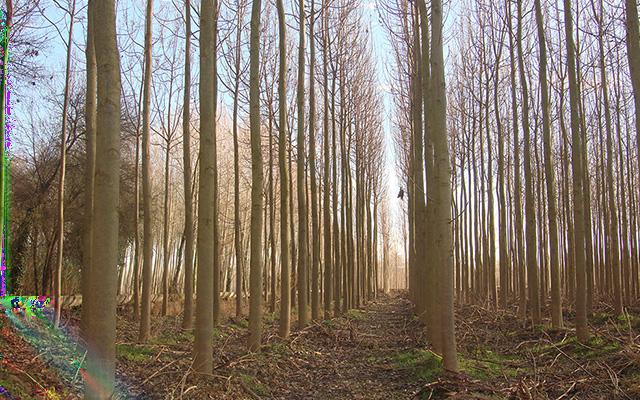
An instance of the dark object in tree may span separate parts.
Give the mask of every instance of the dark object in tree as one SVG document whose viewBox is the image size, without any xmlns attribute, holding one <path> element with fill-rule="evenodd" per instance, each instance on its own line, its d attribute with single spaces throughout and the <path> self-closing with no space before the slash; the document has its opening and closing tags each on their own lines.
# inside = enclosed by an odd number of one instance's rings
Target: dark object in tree
<svg viewBox="0 0 640 400">
<path fill-rule="evenodd" d="M 401 187 L 397 197 L 398 198 L 402 200 L 403 200 L 404 196 L 404 191 Z"/>
</svg>

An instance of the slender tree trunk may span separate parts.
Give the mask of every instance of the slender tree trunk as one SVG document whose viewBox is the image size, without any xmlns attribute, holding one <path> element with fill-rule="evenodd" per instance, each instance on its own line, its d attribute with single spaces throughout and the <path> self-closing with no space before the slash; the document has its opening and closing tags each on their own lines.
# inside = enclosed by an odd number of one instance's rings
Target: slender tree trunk
<svg viewBox="0 0 640 400">
<path fill-rule="evenodd" d="M 145 342 L 150 338 L 150 324 L 152 281 L 152 253 L 153 249 L 152 226 L 152 213 L 150 157 L 150 94 L 152 75 L 152 34 L 153 0 L 147 0 L 146 11 L 144 61 L 143 104 L 142 148 L 143 212 L 143 254 L 142 287 L 141 314 L 139 340 Z"/>
<path fill-rule="evenodd" d="M 220 252 L 221 246 L 219 228 L 219 212 L 220 214 L 219 201 L 218 172 L 217 163 L 217 90 L 218 84 L 217 78 L 218 76 L 217 63 L 218 18 L 219 8 L 218 0 L 214 0 L 213 9 L 213 31 L 212 44 L 213 48 L 211 53 L 212 61 L 213 99 L 212 103 L 213 109 L 212 120 L 213 126 L 212 137 L 212 163 L 213 169 L 212 173 L 213 195 L 213 211 L 213 302 L 213 323 L 214 327 L 219 325 L 220 321 Z"/>
<path fill-rule="evenodd" d="M 198 204 L 197 261 L 196 312 L 194 343 L 194 360 L 193 364 L 196 371 L 204 373 L 211 373 L 213 363 L 212 356 L 212 343 L 211 339 L 214 325 L 214 311 L 212 306 L 214 301 L 214 242 L 215 228 L 214 201 L 215 191 L 214 185 L 215 163 L 214 148 L 215 132 L 215 88 L 214 77 L 209 73 L 200 73 L 199 95 L 200 107 L 199 191 Z M 200 13 L 200 71 L 215 71 L 215 47 L 214 43 L 215 29 L 214 17 L 217 7 L 216 0 L 203 0 Z"/>
<path fill-rule="evenodd" d="M 85 399 L 106 399 L 114 392 L 115 376 L 116 300 L 117 277 L 114 268 L 118 262 L 118 210 L 120 158 L 120 71 L 118 49 L 116 39 L 115 4 L 113 0 L 106 0 L 99 2 L 90 2 L 89 14 L 95 16 L 94 39 L 95 48 L 101 50 L 96 52 L 97 72 L 97 90 L 98 96 L 96 117 L 96 176 L 101 177 L 95 181 L 94 192 L 95 196 L 93 220 L 93 258 L 89 284 L 89 288 L 100 302 L 91 302 L 92 309 L 87 313 L 87 362 L 88 381 L 96 383 L 85 387 Z"/>
<path fill-rule="evenodd" d="M 162 302 L 162 316 L 166 316 L 167 312 L 169 292 L 168 282 L 170 254 L 169 247 L 169 229 L 170 207 L 169 189 L 170 173 L 170 141 L 167 137 L 165 156 L 165 172 L 164 192 L 163 239 L 163 259 L 162 282 L 162 291 L 163 295 Z"/>
<path fill-rule="evenodd" d="M 558 240 L 557 213 L 554 168 L 554 163 L 551 153 L 551 146 L 552 142 L 550 129 L 551 125 L 549 108 L 550 106 L 548 90 L 546 41 L 544 27 L 544 23 L 540 0 L 534 0 L 539 48 L 539 76 L 541 92 L 543 127 L 544 165 L 547 196 L 547 212 L 549 235 L 550 254 L 552 326 L 556 328 L 561 328 L 563 324 L 561 290 L 559 257 Z"/>
<path fill-rule="evenodd" d="M 90 304 L 93 293 L 89 285 L 92 265 L 93 243 L 93 218 L 94 196 L 94 183 L 96 148 L 96 131 L 97 83 L 97 72 L 96 55 L 94 43 L 94 32 L 95 18 L 92 12 L 95 8 L 92 3 L 96 0 L 90 0 L 87 10 L 87 37 L 85 54 L 86 58 L 86 103 L 85 108 L 86 150 L 85 183 L 83 247 L 83 262 L 81 280 L 82 301 L 81 328 L 81 336 L 86 340 L 86 323 L 89 318 L 89 312 L 92 308 Z M 137 317 L 138 310 L 137 305 L 134 313 Z M 37 282 L 35 273 L 33 280 Z"/>
<path fill-rule="evenodd" d="M 194 240 L 193 223 L 193 196 L 191 188 L 192 175 L 191 162 L 191 141 L 190 118 L 190 108 L 191 94 L 190 90 L 191 80 L 191 0 L 185 0 L 185 18 L 186 22 L 185 31 L 185 64 L 183 112 L 183 158 L 184 180 L 185 212 L 185 276 L 184 295 L 185 297 L 182 327 L 188 330 L 192 329 L 193 319 L 193 259 L 194 248 L 193 244 Z"/>
<path fill-rule="evenodd" d="M 250 123 L 251 145 L 252 182 L 251 197 L 251 236 L 250 259 L 250 299 L 249 322 L 249 335 L 248 346 L 251 351 L 256 351 L 260 348 L 262 333 L 262 298 L 260 294 L 262 283 L 262 260 L 260 256 L 262 249 L 262 238 L 261 233 L 263 221 L 262 211 L 263 205 L 262 187 L 263 183 L 263 164 L 261 150 L 260 123 L 259 53 L 260 45 L 260 24 L 261 0 L 253 0 L 251 19 L 250 54 Z"/>
<path fill-rule="evenodd" d="M 309 29 L 310 61 L 309 70 L 309 166 L 311 193 L 310 194 L 311 212 L 312 252 L 311 301 L 311 314 L 312 320 L 318 320 L 320 313 L 320 237 L 318 203 L 319 199 L 317 186 L 316 163 L 316 107 L 315 82 L 315 0 L 311 0 L 311 7 Z"/>
<path fill-rule="evenodd" d="M 513 28 L 511 22 L 512 18 L 511 5 L 511 1 L 507 1 L 509 26 L 510 72 L 513 129 L 514 137 L 514 191 L 513 195 L 515 204 L 514 211 L 515 215 L 516 245 L 516 255 L 514 259 L 514 263 L 517 271 L 519 306 L 518 312 L 521 319 L 526 319 L 527 311 L 526 285 L 524 256 L 521 190 L 520 148 L 516 89 L 516 74 L 514 49 L 516 46 L 514 42 Z"/>
<path fill-rule="evenodd" d="M 240 213 L 240 180 L 239 157 L 238 130 L 238 117 L 240 74 L 241 38 L 242 30 L 238 27 L 242 26 L 242 12 L 238 9 L 238 26 L 236 30 L 235 65 L 235 77 L 233 97 L 233 110 L 232 123 L 233 141 L 234 163 L 234 241 L 236 272 L 236 285 L 235 290 L 236 294 L 235 305 L 235 313 L 236 317 L 240 317 L 242 313 L 242 282 L 243 266 L 242 243 L 242 223 Z"/>
<path fill-rule="evenodd" d="M 280 253 L 281 265 L 281 289 L 279 333 L 282 338 L 288 337 L 290 330 L 291 292 L 291 271 L 290 258 L 291 252 L 289 226 L 289 218 L 293 216 L 289 214 L 290 196 L 289 166 L 287 160 L 287 100 L 286 73 L 287 69 L 286 60 L 286 20 L 283 0 L 277 0 L 279 39 L 279 70 L 278 87 L 279 119 L 278 126 L 279 130 L 278 147 L 280 182 L 280 231 L 281 249 Z"/>
<path fill-rule="evenodd" d="M 323 204 L 324 208 L 323 217 L 324 249 L 324 318 L 329 319 L 332 314 L 333 290 L 333 277 L 332 240 L 330 204 L 330 198 L 331 188 L 330 184 L 331 168 L 330 160 L 331 156 L 330 150 L 329 129 L 329 115 L 328 54 L 328 7 L 329 5 L 327 0 L 323 0 L 322 8 L 323 24 L 322 42 L 323 44 L 323 75 L 324 97 L 323 132 L 324 178 Z"/>
<path fill-rule="evenodd" d="M 632 84 L 635 110 L 635 122 L 637 153 L 637 157 L 640 158 L 640 34 L 637 4 L 635 0 L 625 0 L 625 16 L 626 38 L 627 52 Z"/>
<path fill-rule="evenodd" d="M 575 47 L 573 35 L 573 22 L 571 10 L 571 0 L 564 0 L 564 15 L 569 83 L 571 118 L 572 146 L 573 194 L 573 207 L 575 256 L 576 274 L 576 332 L 579 341 L 584 343 L 590 338 L 586 318 L 586 289 L 584 227 L 583 188 L 583 182 L 581 178 L 583 173 L 582 152 L 582 146 L 579 128 L 579 93 L 577 83 L 575 60 Z"/>
<path fill-rule="evenodd" d="M 304 130 L 305 120 L 305 91 L 304 87 L 305 63 L 305 19 L 304 0 L 299 0 L 299 12 L 300 26 L 298 64 L 298 82 L 297 105 L 298 109 L 297 144 L 298 148 L 297 175 L 298 211 L 299 215 L 298 228 L 299 241 L 298 246 L 298 312 L 299 328 L 303 328 L 308 324 L 307 305 L 307 257 L 308 235 L 307 208 L 305 183 L 305 134 Z"/>
<path fill-rule="evenodd" d="M 75 19 L 76 0 L 71 3 L 69 32 L 67 42 L 64 97 L 63 101 L 62 120 L 60 151 L 60 170 L 58 190 L 58 245 L 56 271 L 55 292 L 55 309 L 54 324 L 56 327 L 59 325 L 62 301 L 62 278 L 63 260 L 64 238 L 64 190 L 66 167 L 67 125 L 67 115 L 69 104 L 69 99 L 71 68 L 71 58 L 73 42 L 73 30 Z"/>
<path fill-rule="evenodd" d="M 531 169 L 531 147 L 530 132 L 529 109 L 529 96 L 524 63 L 522 29 L 522 0 L 518 0 L 518 27 L 517 31 L 518 43 L 518 60 L 520 75 L 520 84 L 522 89 L 523 115 L 524 147 L 525 198 L 526 242 L 526 259 L 528 292 L 531 309 L 532 323 L 537 326 L 542 322 L 539 296 L 538 267 L 536 257 L 536 221 L 535 208 L 533 194 L 533 179 Z"/>
<path fill-rule="evenodd" d="M 433 206 L 434 210 L 434 250 L 436 250 L 436 268 L 440 269 L 439 277 L 438 304 L 434 308 L 436 312 L 440 313 L 442 326 L 442 338 L 443 368 L 449 371 L 458 371 L 458 366 L 456 346 L 454 313 L 453 250 L 451 234 L 451 194 L 449 150 L 447 141 L 446 100 L 442 29 L 443 21 L 443 13 L 441 0 L 432 0 L 431 4 L 432 26 L 432 55 L 431 59 L 433 112 L 432 125 L 432 134 L 434 147 L 435 167 L 435 182 Z"/>
</svg>

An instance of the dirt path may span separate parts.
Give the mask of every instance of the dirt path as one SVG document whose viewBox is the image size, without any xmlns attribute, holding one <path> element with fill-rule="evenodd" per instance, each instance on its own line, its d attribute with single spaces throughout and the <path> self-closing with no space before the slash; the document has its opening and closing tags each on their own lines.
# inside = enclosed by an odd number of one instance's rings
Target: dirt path
<svg viewBox="0 0 640 400">
<path fill-rule="evenodd" d="M 126 398 L 155 399 L 175 398 L 192 399 L 372 399 L 411 399 L 422 385 L 419 378 L 404 368 L 404 360 L 411 355 L 415 348 L 423 345 L 422 329 L 411 313 L 411 306 L 407 300 L 396 296 L 382 296 L 359 310 L 353 310 L 341 317 L 315 323 L 300 331 L 294 330 L 289 340 L 282 340 L 277 337 L 277 319 L 271 315 L 264 316 L 266 325 L 262 352 L 254 354 L 246 352 L 246 320 L 230 321 L 214 333 L 214 374 L 210 376 L 198 376 L 189 372 L 192 336 L 179 330 L 179 317 L 154 320 L 153 332 L 164 330 L 164 334 L 145 346 L 135 344 L 135 327 L 127 328 L 128 320 L 119 320 L 118 370 L 120 380 L 126 388 Z"/>
<path fill-rule="evenodd" d="M 398 360 L 419 345 L 421 331 L 410 313 L 411 307 L 407 301 L 399 297 L 389 297 L 385 296 L 371 302 L 361 310 L 353 310 L 343 317 L 314 326 L 291 343 L 291 348 L 295 349 L 301 363 L 294 358 L 294 364 L 300 365 L 299 369 L 292 370 L 289 376 L 290 389 L 282 394 L 283 398 L 298 399 L 331 399 L 339 398 L 362 399 L 408 399 L 415 393 L 417 388 L 416 379 L 403 371 Z"/>
</svg>

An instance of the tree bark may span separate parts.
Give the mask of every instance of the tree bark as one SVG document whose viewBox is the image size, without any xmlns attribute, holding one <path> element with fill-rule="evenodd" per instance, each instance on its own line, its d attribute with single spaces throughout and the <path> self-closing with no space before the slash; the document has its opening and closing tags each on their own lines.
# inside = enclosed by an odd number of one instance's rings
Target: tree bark
<svg viewBox="0 0 640 400">
<path fill-rule="evenodd" d="M 211 373 L 213 364 L 212 355 L 212 343 L 211 339 L 214 325 L 214 311 L 212 306 L 214 301 L 214 244 L 215 227 L 214 202 L 215 190 L 214 186 L 215 162 L 215 96 L 214 92 L 215 88 L 214 78 L 211 74 L 204 71 L 215 71 L 215 47 L 214 43 L 215 29 L 214 19 L 217 7 L 215 0 L 202 0 L 200 16 L 200 81 L 199 90 L 200 112 L 199 187 L 198 210 L 197 257 L 196 314 L 194 342 L 194 367 L 196 371 L 204 373 Z"/>
<path fill-rule="evenodd" d="M 449 150 L 447 141 L 446 100 L 442 29 L 443 19 L 442 4 L 440 0 L 431 0 L 432 30 L 432 55 L 431 59 L 433 112 L 432 125 L 432 133 L 434 148 L 435 170 L 435 182 L 433 206 L 434 210 L 434 249 L 436 253 L 436 268 L 440 268 L 439 279 L 439 303 L 435 310 L 440 313 L 442 328 L 442 340 L 443 366 L 445 370 L 457 372 L 458 366 L 456 346 L 454 312 L 453 251 L 451 227 L 451 194 Z"/>
<path fill-rule="evenodd" d="M 572 146 L 573 192 L 573 211 L 576 277 L 576 331 L 579 342 L 585 343 L 590 338 L 586 318 L 586 291 L 584 225 L 583 192 L 583 182 L 581 178 L 583 173 L 582 152 L 582 146 L 579 125 L 579 94 L 577 83 L 575 60 L 575 47 L 573 35 L 573 23 L 571 11 L 571 0 L 564 0 L 564 15 L 566 42 L 569 83 L 571 118 Z"/>
<path fill-rule="evenodd" d="M 537 326 L 542 322 L 539 296 L 538 267 L 536 257 L 536 222 L 535 207 L 533 195 L 533 178 L 531 170 L 531 146 L 530 131 L 529 108 L 529 95 L 524 63 L 522 29 L 522 0 L 518 0 L 517 7 L 518 27 L 517 31 L 518 43 L 517 49 L 518 53 L 518 61 L 520 76 L 520 84 L 522 89 L 524 146 L 525 201 L 526 241 L 526 258 L 527 280 L 529 300 L 531 311 L 532 323 Z"/>
<path fill-rule="evenodd" d="M 262 249 L 262 238 L 261 233 L 263 221 L 262 211 L 263 207 L 262 187 L 263 183 L 263 163 L 261 151 L 260 120 L 259 56 L 260 44 L 260 24 L 261 0 L 253 0 L 251 20 L 250 55 L 250 121 L 252 177 L 251 196 L 251 236 L 250 259 L 250 299 L 249 322 L 249 337 L 248 346 L 251 351 L 256 351 L 260 348 L 262 333 L 262 298 L 260 294 L 262 285 L 262 260 L 260 256 Z"/>
<path fill-rule="evenodd" d="M 191 93 L 190 89 L 191 81 L 191 0 L 185 0 L 185 65 L 183 111 L 183 157 L 184 179 L 185 213 L 185 272 L 184 293 L 185 299 L 182 325 L 183 329 L 190 330 L 193 324 L 193 264 L 194 248 L 193 244 L 194 240 L 193 223 L 193 196 L 191 188 L 192 175 L 191 158 L 191 149 L 190 110 Z"/>
<path fill-rule="evenodd" d="M 139 340 L 145 342 L 150 338 L 150 326 L 152 271 L 152 253 L 153 249 L 152 226 L 152 210 L 150 166 L 150 95 L 152 75 L 152 38 L 153 0 L 147 0 L 146 12 L 144 58 L 143 106 L 142 149 L 142 155 L 143 219 L 143 257 L 141 314 Z"/>
<path fill-rule="evenodd" d="M 557 213 L 554 167 L 554 163 L 551 152 L 551 124 L 550 119 L 547 71 L 547 56 L 544 23 L 540 0 L 534 0 L 539 48 L 539 76 L 541 92 L 543 127 L 544 167 L 547 196 L 547 214 L 549 234 L 551 282 L 552 327 L 557 328 L 563 327 L 562 306 L 558 240 Z"/>
<path fill-rule="evenodd" d="M 114 392 L 115 376 L 116 300 L 117 277 L 115 267 L 118 262 L 118 209 L 120 162 L 120 70 L 118 49 L 116 39 L 116 27 L 115 4 L 113 0 L 90 2 L 89 14 L 95 16 L 94 44 L 96 49 L 97 77 L 96 159 L 95 170 L 96 177 L 94 191 L 95 196 L 93 220 L 93 262 L 89 282 L 89 288 L 100 302 L 90 302 L 92 308 L 87 315 L 87 372 L 90 378 L 86 380 L 96 384 L 85 386 L 85 399 L 106 399 Z"/>
<path fill-rule="evenodd" d="M 93 294 L 89 286 L 92 263 L 93 243 L 93 218 L 94 196 L 94 183 L 96 148 L 96 126 L 97 88 L 96 55 L 94 43 L 94 17 L 92 13 L 94 6 L 89 5 L 87 9 L 87 42 L 85 51 L 86 59 L 86 99 L 85 110 L 86 148 L 85 183 L 83 247 L 83 262 L 81 280 L 81 290 L 83 301 L 81 320 L 81 336 L 86 339 L 86 328 L 85 324 L 89 316 L 91 298 Z M 134 314 L 138 317 L 137 304 Z M 33 280 L 37 281 L 35 273 Z M 90 0 L 90 4 L 96 0 Z M 137 302 L 137 292 L 135 292 Z"/>
<path fill-rule="evenodd" d="M 55 294 L 55 307 L 54 326 L 58 327 L 60 319 L 61 309 L 63 257 L 64 241 L 64 192 L 66 168 L 67 124 L 67 115 L 69 104 L 69 99 L 71 68 L 71 57 L 73 41 L 73 30 L 75 19 L 76 0 L 71 3 L 69 32 L 67 42 L 67 48 L 65 74 L 65 83 L 62 116 L 61 141 L 60 146 L 60 170 L 58 192 L 58 245 L 56 271 Z"/>
<path fill-rule="evenodd" d="M 298 269 L 297 273 L 298 283 L 298 326 L 301 330 L 308 324 L 307 305 L 307 249 L 308 245 L 307 198 L 305 183 L 305 134 L 304 130 L 305 120 L 305 88 L 304 84 L 305 72 L 305 19 L 304 0 L 299 0 L 299 15 L 300 25 L 298 61 L 298 80 L 297 105 L 298 109 L 297 144 L 298 148 L 297 171 L 297 185 L 299 222 L 298 223 Z"/>
<path fill-rule="evenodd" d="M 277 0 L 277 4 L 279 39 L 279 70 L 278 87 L 279 119 L 278 126 L 279 130 L 278 149 L 280 180 L 280 233 L 281 287 L 279 334 L 282 338 L 288 337 L 290 332 L 291 290 L 291 268 L 290 261 L 291 251 L 289 227 L 289 215 L 290 197 L 289 165 L 287 159 L 287 99 L 286 74 L 287 68 L 286 59 L 286 20 L 283 0 Z"/>
</svg>

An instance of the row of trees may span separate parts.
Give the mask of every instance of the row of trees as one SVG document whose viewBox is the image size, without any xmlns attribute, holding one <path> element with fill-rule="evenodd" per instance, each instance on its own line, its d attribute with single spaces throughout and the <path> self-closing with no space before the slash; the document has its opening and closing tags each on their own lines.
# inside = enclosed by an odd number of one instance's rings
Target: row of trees
<svg viewBox="0 0 640 400">
<path fill-rule="evenodd" d="M 633 84 L 639 42 L 636 2 L 613 6 L 600 0 L 555 2 L 508 0 L 501 2 L 481 1 L 463 2 L 450 46 L 449 93 L 449 148 L 451 152 L 450 177 L 453 188 L 451 205 L 454 265 L 456 296 L 459 302 L 473 302 L 506 309 L 513 299 L 522 319 L 539 326 L 547 312 L 555 329 L 563 327 L 563 302 L 575 310 L 575 324 L 579 341 L 589 340 L 587 320 L 600 300 L 610 304 L 617 315 L 638 298 L 639 273 L 638 243 L 638 143 L 634 103 L 639 94 Z M 399 0 L 387 7 L 389 32 L 402 40 L 394 41 L 396 63 L 394 73 L 399 83 L 394 93 L 396 113 L 395 127 L 399 160 L 409 193 L 408 211 L 410 291 L 418 312 L 429 325 L 431 339 L 439 349 L 439 327 L 447 328 L 436 319 L 433 306 L 438 303 L 434 289 L 442 279 L 434 265 L 422 262 L 427 254 L 439 253 L 429 228 L 438 214 L 430 214 L 438 203 L 431 191 L 438 192 L 435 141 L 429 99 L 419 97 L 430 92 L 429 70 L 419 64 L 430 52 L 423 5 Z"/>
<path fill-rule="evenodd" d="M 163 297 L 162 312 L 167 313 L 172 283 L 180 287 L 184 329 L 195 327 L 194 368 L 203 373 L 212 371 L 212 329 L 221 322 L 221 290 L 236 291 L 236 315 L 242 315 L 244 285 L 249 287 L 249 350 L 260 350 L 264 299 L 270 312 L 279 311 L 280 336 L 288 337 L 294 309 L 299 329 L 320 318 L 329 318 L 365 303 L 388 286 L 391 238 L 384 177 L 383 109 L 371 39 L 362 5 L 356 0 L 296 2 L 288 10 L 282 0 L 275 4 L 241 0 L 222 4 L 212 0 L 203 0 L 199 6 L 188 0 L 172 9 L 162 2 L 159 13 L 151 0 L 145 2 L 143 31 L 139 29 L 134 4 L 117 10 L 114 1 L 89 1 L 87 7 L 72 0 L 60 11 L 69 19 L 68 31 L 59 33 L 66 43 L 64 94 L 57 124 L 59 152 L 52 152 L 33 134 L 30 148 L 17 157 L 15 176 L 30 177 L 13 193 L 31 206 L 19 211 L 20 248 L 16 250 L 17 284 L 68 295 L 78 286 L 82 293 L 82 336 L 88 345 L 86 398 L 104 398 L 114 390 L 116 296 L 120 291 L 131 292 L 133 313 L 140 318 L 140 341 L 150 339 L 151 296 L 156 284 Z M 77 24 L 86 31 L 85 60 L 74 59 Z M 76 83 L 81 70 L 86 71 L 86 86 Z M 28 198 L 28 187 L 37 187 L 38 198 Z M 248 38 L 244 29 L 250 3 L 251 9 Z M 73 272 L 81 264 L 82 278 L 78 284 Z M 444 71 L 440 52 L 442 91 L 444 96 Z M 116 30 L 128 33 L 116 39 Z M 192 61 L 196 49 L 200 62 Z"/>
</svg>

